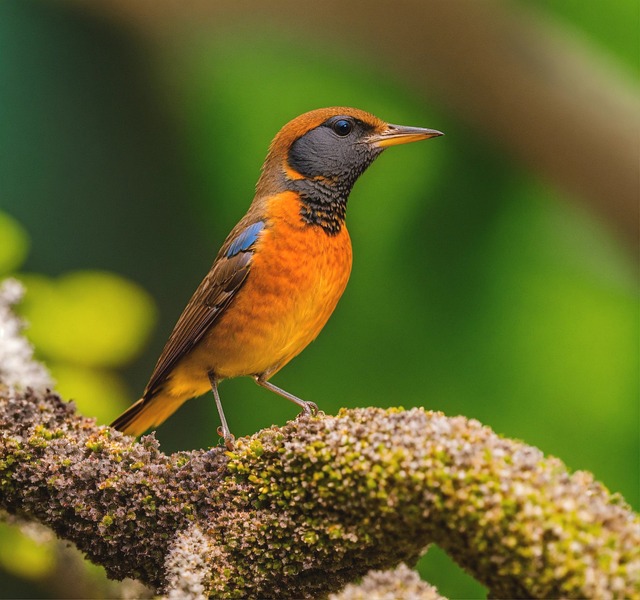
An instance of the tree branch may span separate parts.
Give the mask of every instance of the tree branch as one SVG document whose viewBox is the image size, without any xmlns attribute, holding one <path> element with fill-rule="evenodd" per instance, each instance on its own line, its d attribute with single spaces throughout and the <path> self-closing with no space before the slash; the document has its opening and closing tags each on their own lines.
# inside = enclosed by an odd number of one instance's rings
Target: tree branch
<svg viewBox="0 0 640 600">
<path fill-rule="evenodd" d="M 74 408 L 54 394 L 8 392 L 5 387 L 0 394 L 0 504 L 9 512 L 41 521 L 75 544 L 114 578 L 132 577 L 163 590 L 175 589 L 183 572 L 206 593 L 221 597 L 316 597 L 337 590 L 369 571 L 415 561 L 429 542 L 437 543 L 497 596 L 522 597 L 630 597 L 638 593 L 640 579 L 640 522 L 619 497 L 612 496 L 586 472 L 569 475 L 561 462 L 523 444 L 501 438 L 475 421 L 415 409 L 408 411 L 369 408 L 343 411 L 336 417 L 305 418 L 240 439 L 233 454 L 220 448 L 164 456 L 152 435 L 139 442 L 76 414 Z"/>
</svg>

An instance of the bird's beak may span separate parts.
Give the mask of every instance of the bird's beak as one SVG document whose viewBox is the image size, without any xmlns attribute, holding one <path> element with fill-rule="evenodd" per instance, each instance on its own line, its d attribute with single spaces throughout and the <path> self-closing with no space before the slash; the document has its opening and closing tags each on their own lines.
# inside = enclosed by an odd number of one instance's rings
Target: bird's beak
<svg viewBox="0 0 640 600">
<path fill-rule="evenodd" d="M 371 144 L 381 148 L 418 141 L 444 135 L 442 132 L 436 130 L 424 128 L 403 126 L 387 124 L 384 130 L 369 137 L 367 141 Z"/>
</svg>

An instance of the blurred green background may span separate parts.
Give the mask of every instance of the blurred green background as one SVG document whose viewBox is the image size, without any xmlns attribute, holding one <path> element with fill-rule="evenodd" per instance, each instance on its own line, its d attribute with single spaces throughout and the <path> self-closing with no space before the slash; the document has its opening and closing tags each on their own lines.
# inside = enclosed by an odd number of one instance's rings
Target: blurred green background
<svg viewBox="0 0 640 600">
<path fill-rule="evenodd" d="M 354 248 L 354 270 L 346 294 L 320 338 L 273 380 L 332 415 L 342 406 L 418 406 L 476 418 L 503 435 L 521 439 L 563 459 L 571 469 L 586 469 L 636 507 L 640 506 L 637 258 L 624 237 L 600 212 L 526 156 L 508 136 L 488 132 L 474 106 L 496 106 L 499 119 L 526 112 L 544 100 L 531 93 L 526 104 L 505 108 L 500 98 L 447 97 L 444 52 L 399 68 L 373 57 L 366 44 L 367 18 L 351 36 L 336 35 L 329 26 L 282 26 L 279 2 L 266 17 L 213 10 L 201 2 L 185 3 L 176 19 L 168 2 L 26 2 L 0 3 L 0 276 L 17 275 L 29 290 L 21 310 L 30 323 L 28 333 L 66 398 L 75 399 L 82 412 L 107 424 L 140 394 L 175 320 L 209 267 L 227 233 L 248 207 L 268 144 L 280 126 L 301 112 L 323 106 L 352 104 L 392 122 L 444 130 L 446 137 L 389 151 L 369 169 L 351 193 L 348 221 Z M 520 2 L 483 4 L 490 23 L 520 11 L 518 25 L 530 31 L 532 39 L 513 36 L 514 54 L 526 53 L 538 27 L 547 27 L 586 49 L 585 65 L 596 56 L 598 73 L 637 90 L 637 4 L 631 0 L 604 3 L 558 2 Z M 0 526 L 0 596 L 5 597 L 107 596 L 98 569 L 80 575 L 84 586 L 70 585 L 57 544 Z M 233 380 L 220 387 L 227 417 L 236 436 L 295 417 L 294 407 L 245 380 Z M 190 402 L 156 432 L 165 452 L 216 445 L 217 414 L 210 395 Z M 485 592 L 435 548 L 420 563 L 421 574 L 450 598 L 484 597 Z M 406 18 L 404 3 L 391 12 L 398 25 Z M 477 56 L 461 57 L 471 72 Z M 555 140 L 549 139 L 544 151 L 553 154 Z"/>
</svg>

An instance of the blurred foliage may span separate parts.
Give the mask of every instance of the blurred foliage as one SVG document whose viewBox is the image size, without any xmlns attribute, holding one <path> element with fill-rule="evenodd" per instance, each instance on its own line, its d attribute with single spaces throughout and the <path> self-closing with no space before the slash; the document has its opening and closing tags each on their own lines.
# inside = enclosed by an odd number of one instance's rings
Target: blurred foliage
<svg viewBox="0 0 640 600">
<path fill-rule="evenodd" d="M 638 55 L 638 4 L 636 0 L 617 0 L 612 10 L 604 10 L 604 4 L 597 2 L 585 2 L 581 0 L 563 0 L 559 2 L 555 0 L 519 0 L 524 4 L 530 4 L 554 17 L 558 17 L 560 24 L 565 30 L 565 35 L 586 35 L 591 43 L 597 45 L 600 52 L 611 57 L 619 65 L 623 65 L 636 75 L 640 75 L 640 61 Z"/>
<path fill-rule="evenodd" d="M 5 213 L 0 212 L 0 239 L 2 242 L 0 245 L 0 275 L 8 273 L 16 269 L 24 260 L 27 254 L 28 248 L 28 236 L 25 230 L 21 227 L 17 221 Z"/>
<path fill-rule="evenodd" d="M 21 271 L 29 291 L 23 309 L 32 339 L 57 381 L 60 393 L 77 401 L 83 413 L 107 422 L 138 396 L 177 317 L 207 269 L 226 234 L 247 208 L 269 143 L 278 128 L 300 112 L 326 105 L 355 105 L 397 123 L 435 127 L 447 137 L 390 151 L 374 164 L 353 190 L 348 215 L 355 257 L 353 274 L 346 294 L 320 338 L 278 376 L 276 383 L 334 414 L 343 405 L 416 405 L 475 417 L 506 436 L 521 438 L 564 460 L 573 469 L 587 469 L 636 507 L 640 506 L 638 483 L 638 294 L 635 267 L 604 228 L 573 199 L 563 197 L 439 106 L 428 105 L 404 82 L 321 35 L 312 40 L 260 24 L 213 38 L 205 29 L 190 29 L 181 48 L 153 58 L 122 31 L 57 3 L 28 2 L 0 4 L 0 181 L 0 275 Z M 629 45 L 630 2 L 626 0 L 598 9 L 598 4 L 571 1 L 536 3 L 567 23 L 567 35 L 588 35 L 625 65 L 637 65 L 635 42 Z M 246 380 L 223 382 L 221 393 L 233 432 L 242 435 L 294 416 L 296 409 Z M 216 444 L 217 414 L 208 396 L 188 403 L 157 433 L 166 451 Z M 482 591 L 437 550 L 420 563 L 424 574 L 449 597 L 477 597 Z M 145 347 L 158 305 L 158 327 Z M 0 546 L 13 547 L 9 536 L 0 530 Z"/>
<path fill-rule="evenodd" d="M 127 363 L 138 355 L 147 338 L 155 319 L 154 302 L 137 286 L 119 276 L 104 272 L 74 271 L 55 280 L 41 275 L 24 275 L 20 277 L 28 290 L 21 310 L 30 325 L 28 334 L 35 347 L 45 356 L 85 366 L 102 366 L 117 367 Z"/>
<path fill-rule="evenodd" d="M 39 540 L 24 534 L 19 528 L 0 523 L 0 563 L 2 567 L 15 576 L 23 578 L 36 580 L 45 578 L 52 573 L 55 567 L 55 558 L 53 546 L 54 542 L 54 537 Z"/>
</svg>

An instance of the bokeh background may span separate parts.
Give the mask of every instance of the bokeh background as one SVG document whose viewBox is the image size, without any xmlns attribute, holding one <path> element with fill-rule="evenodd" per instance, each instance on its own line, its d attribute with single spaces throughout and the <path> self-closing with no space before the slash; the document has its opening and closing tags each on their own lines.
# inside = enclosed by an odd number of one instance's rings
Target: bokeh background
<svg viewBox="0 0 640 600">
<path fill-rule="evenodd" d="M 341 406 L 418 406 L 476 418 L 503 435 L 521 439 L 563 459 L 571 469 L 586 469 L 637 509 L 640 504 L 638 333 L 638 7 L 636 2 L 419 0 L 392 2 L 341 2 L 112 0 L 89 2 L 24 0 L 0 3 L 0 275 L 20 277 L 28 289 L 21 311 L 30 324 L 28 332 L 64 396 L 75 400 L 82 412 L 106 424 L 139 396 L 174 322 L 208 268 L 226 234 L 247 209 L 269 141 L 282 125 L 301 112 L 328 105 L 354 105 L 392 122 L 441 129 L 447 137 L 390 150 L 373 165 L 352 191 L 348 218 L 355 256 L 352 280 L 334 316 L 317 341 L 273 380 L 333 415 Z M 89 567 L 40 529 L 0 524 L 0 597 L 108 597 L 113 594 L 99 568 Z M 227 417 L 236 436 L 295 417 L 294 407 L 245 380 L 224 382 L 221 389 Z M 156 433 L 165 452 L 216 445 L 217 416 L 211 397 L 190 401 Z M 435 547 L 418 565 L 423 576 L 452 598 L 484 597 L 485 591 Z"/>
</svg>

